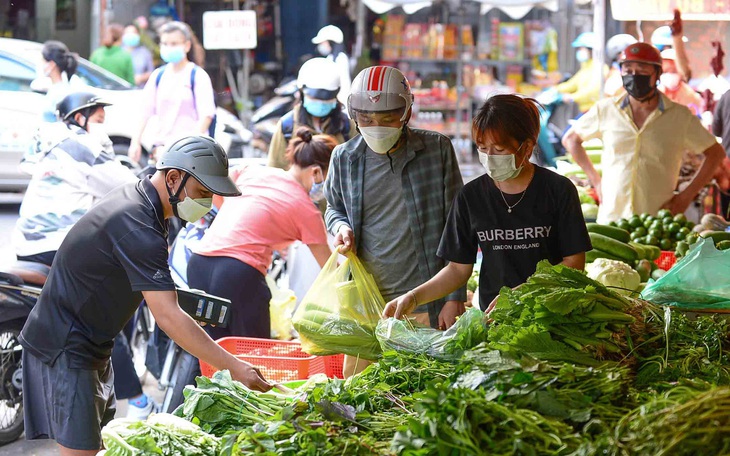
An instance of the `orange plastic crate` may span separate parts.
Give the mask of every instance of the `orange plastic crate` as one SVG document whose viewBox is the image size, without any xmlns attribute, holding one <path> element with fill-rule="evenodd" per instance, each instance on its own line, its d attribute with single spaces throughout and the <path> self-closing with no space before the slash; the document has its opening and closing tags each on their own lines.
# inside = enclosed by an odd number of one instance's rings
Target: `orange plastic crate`
<svg viewBox="0 0 730 456">
<path fill-rule="evenodd" d="M 330 377 L 342 378 L 343 355 L 319 356 L 313 356 L 302 351 L 300 343 L 296 341 L 281 341 L 277 340 L 241 337 L 225 337 L 215 341 L 223 348 L 240 359 L 246 361 L 259 368 L 266 379 L 279 382 L 306 379 L 316 374 L 322 373 Z M 202 375 L 209 377 L 217 370 L 201 360 L 200 365 Z"/>
<path fill-rule="evenodd" d="M 675 264 L 677 260 L 675 252 L 671 251 L 662 251 L 659 258 L 655 262 L 660 269 L 667 271 Z"/>
</svg>

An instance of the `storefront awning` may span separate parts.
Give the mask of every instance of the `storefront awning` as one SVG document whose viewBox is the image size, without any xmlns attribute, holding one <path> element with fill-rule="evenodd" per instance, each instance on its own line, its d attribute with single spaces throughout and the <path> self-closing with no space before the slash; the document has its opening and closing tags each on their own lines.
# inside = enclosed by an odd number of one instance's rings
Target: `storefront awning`
<svg viewBox="0 0 730 456">
<path fill-rule="evenodd" d="M 622 21 L 667 21 L 672 19 L 674 9 L 678 7 L 681 11 L 682 19 L 690 21 L 730 21 L 730 0 L 697 0 L 693 1 L 671 0 L 659 1 L 611 0 L 611 9 L 615 20 Z"/>
<path fill-rule="evenodd" d="M 481 4 L 480 13 L 484 14 L 494 8 L 498 8 L 513 19 L 522 19 L 533 7 L 542 7 L 554 12 L 558 11 L 558 0 L 474 0 Z M 396 7 L 402 7 L 406 14 L 411 14 L 423 8 L 431 5 L 433 1 L 413 0 L 363 0 L 364 4 L 375 13 L 380 14 L 384 13 Z"/>
</svg>

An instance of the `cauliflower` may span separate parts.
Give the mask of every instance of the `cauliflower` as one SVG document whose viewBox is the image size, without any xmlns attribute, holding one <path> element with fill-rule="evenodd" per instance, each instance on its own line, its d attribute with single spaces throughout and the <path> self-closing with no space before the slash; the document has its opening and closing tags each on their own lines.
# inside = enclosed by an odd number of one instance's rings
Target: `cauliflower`
<svg viewBox="0 0 730 456">
<path fill-rule="evenodd" d="M 608 287 L 612 287 L 617 292 L 622 294 L 629 295 L 640 287 L 641 282 L 639 273 L 624 262 L 613 260 L 600 258 L 585 267 L 588 277 L 599 282 Z"/>
</svg>

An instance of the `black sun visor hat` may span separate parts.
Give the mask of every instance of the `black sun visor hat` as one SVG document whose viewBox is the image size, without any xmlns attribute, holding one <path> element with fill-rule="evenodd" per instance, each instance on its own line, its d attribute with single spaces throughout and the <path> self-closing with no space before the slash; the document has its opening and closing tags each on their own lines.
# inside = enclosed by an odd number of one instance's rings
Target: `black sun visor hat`
<svg viewBox="0 0 730 456">
<path fill-rule="evenodd" d="M 172 144 L 164 154 L 156 166 L 157 170 L 174 169 L 185 171 L 193 177 L 212 193 L 223 196 L 238 196 L 242 194 L 228 175 L 229 164 L 227 155 L 220 144 L 210 137 L 202 135 L 184 137 Z"/>
</svg>

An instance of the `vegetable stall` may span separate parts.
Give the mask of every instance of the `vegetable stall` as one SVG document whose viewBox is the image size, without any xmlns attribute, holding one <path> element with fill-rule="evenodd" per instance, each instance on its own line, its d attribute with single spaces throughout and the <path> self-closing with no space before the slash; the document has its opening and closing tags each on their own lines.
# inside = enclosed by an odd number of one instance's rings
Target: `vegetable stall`
<svg viewBox="0 0 730 456">
<path fill-rule="evenodd" d="M 345 380 L 316 376 L 290 390 L 257 393 L 232 380 L 226 371 L 198 378 L 196 387 L 187 387 L 185 403 L 172 416 L 154 415 L 145 422 L 115 420 L 102 431 L 107 456 L 162 455 L 448 455 L 661 455 L 728 454 L 730 447 L 730 322 L 720 313 L 688 313 L 675 303 L 665 306 L 639 298 L 635 290 L 617 289 L 574 269 L 541 261 L 535 274 L 521 287 L 501 290 L 495 310 L 485 318 L 478 309 L 469 309 L 449 332 L 439 333 L 395 320 L 381 320 L 374 331 L 383 351 L 378 361 L 359 374 Z M 665 276 L 678 275 L 704 254 L 718 256 L 727 253 L 716 248 L 712 237 L 700 238 Z M 630 271 L 643 259 L 649 263 L 655 252 L 631 246 L 631 235 L 598 228 L 602 235 L 632 248 Z M 661 288 L 664 277 L 648 284 L 647 290 Z M 595 278 L 612 277 L 620 272 L 604 272 Z"/>
</svg>

